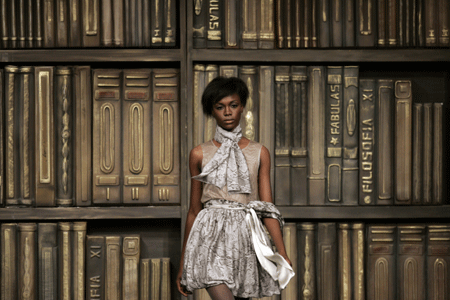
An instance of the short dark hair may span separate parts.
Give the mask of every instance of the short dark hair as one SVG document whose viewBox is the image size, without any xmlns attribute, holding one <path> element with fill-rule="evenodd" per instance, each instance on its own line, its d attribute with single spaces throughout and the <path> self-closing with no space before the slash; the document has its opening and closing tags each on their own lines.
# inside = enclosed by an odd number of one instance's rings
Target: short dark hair
<svg viewBox="0 0 450 300">
<path fill-rule="evenodd" d="M 249 94 L 248 87 L 242 79 L 235 77 L 230 77 L 228 78 L 219 76 L 213 79 L 206 87 L 203 93 L 202 98 L 202 103 L 203 111 L 206 115 L 210 116 L 212 115 L 213 107 L 215 104 L 224 98 L 232 95 L 237 94 L 239 97 L 242 105 L 245 107 Z"/>
</svg>

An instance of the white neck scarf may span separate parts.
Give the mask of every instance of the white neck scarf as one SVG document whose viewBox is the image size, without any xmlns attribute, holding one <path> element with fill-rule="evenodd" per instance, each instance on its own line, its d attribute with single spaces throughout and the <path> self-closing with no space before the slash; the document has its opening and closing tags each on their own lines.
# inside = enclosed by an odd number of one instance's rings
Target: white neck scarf
<svg viewBox="0 0 450 300">
<path fill-rule="evenodd" d="M 223 188 L 226 184 L 229 193 L 251 193 L 251 188 L 247 163 L 242 151 L 239 146 L 238 143 L 242 136 L 242 131 L 239 124 L 233 131 L 227 131 L 219 126 L 216 127 L 215 140 L 222 144 L 216 152 L 211 160 L 204 167 L 201 174 L 193 177 L 194 179 L 217 186 L 219 188 Z"/>
</svg>

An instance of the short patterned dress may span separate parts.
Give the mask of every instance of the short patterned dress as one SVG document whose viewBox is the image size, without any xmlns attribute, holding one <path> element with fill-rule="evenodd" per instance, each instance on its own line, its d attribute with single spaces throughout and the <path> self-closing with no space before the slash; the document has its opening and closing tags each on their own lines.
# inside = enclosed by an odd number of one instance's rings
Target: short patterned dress
<svg viewBox="0 0 450 300">
<path fill-rule="evenodd" d="M 189 291 L 222 284 L 226 284 L 235 297 L 247 298 L 252 297 L 265 297 L 280 293 L 280 286 L 259 263 L 252 243 L 251 232 L 246 222 L 246 210 L 251 206 L 259 216 L 277 218 L 283 226 L 283 221 L 279 212 L 273 204 L 260 201 L 258 190 L 258 174 L 260 162 L 260 156 L 262 145 L 251 140 L 248 145 L 242 150 L 248 166 L 252 194 L 229 194 L 226 185 L 221 189 L 211 184 L 204 184 L 201 201 L 205 206 L 197 216 L 190 233 L 185 250 L 184 265 L 181 283 Z M 203 153 L 202 169 L 211 160 L 218 148 L 212 140 L 201 145 Z"/>
</svg>

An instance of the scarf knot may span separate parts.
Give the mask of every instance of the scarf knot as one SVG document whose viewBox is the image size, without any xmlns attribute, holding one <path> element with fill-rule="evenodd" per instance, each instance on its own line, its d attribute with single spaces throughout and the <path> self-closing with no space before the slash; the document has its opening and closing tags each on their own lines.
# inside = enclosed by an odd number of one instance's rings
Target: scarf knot
<svg viewBox="0 0 450 300">
<path fill-rule="evenodd" d="M 244 155 L 238 144 L 242 136 L 242 131 L 239 125 L 232 131 L 227 131 L 219 126 L 216 127 L 215 140 L 221 144 L 211 160 L 206 164 L 201 173 L 193 178 L 206 183 L 212 184 L 222 189 L 226 184 L 229 193 L 251 193 L 251 188 L 248 168 L 246 160 Z"/>
</svg>

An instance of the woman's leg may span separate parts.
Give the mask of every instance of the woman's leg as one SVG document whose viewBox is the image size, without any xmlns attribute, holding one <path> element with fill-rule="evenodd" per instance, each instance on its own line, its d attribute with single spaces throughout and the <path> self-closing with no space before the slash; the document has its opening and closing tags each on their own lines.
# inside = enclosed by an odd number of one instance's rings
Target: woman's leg
<svg viewBox="0 0 450 300">
<path fill-rule="evenodd" d="M 229 288 L 224 284 L 219 284 L 221 285 L 218 285 L 207 288 L 207 292 L 208 292 L 212 300 L 235 300 L 235 299 Z"/>
</svg>

